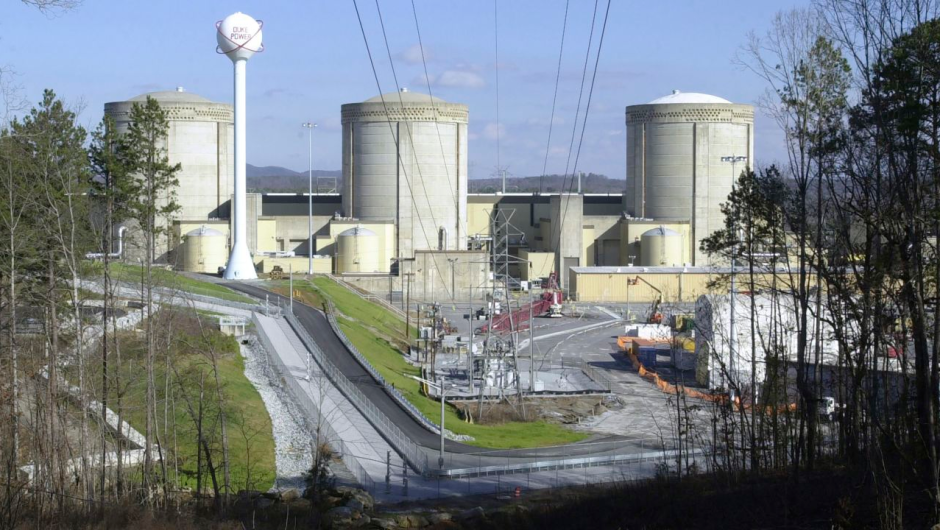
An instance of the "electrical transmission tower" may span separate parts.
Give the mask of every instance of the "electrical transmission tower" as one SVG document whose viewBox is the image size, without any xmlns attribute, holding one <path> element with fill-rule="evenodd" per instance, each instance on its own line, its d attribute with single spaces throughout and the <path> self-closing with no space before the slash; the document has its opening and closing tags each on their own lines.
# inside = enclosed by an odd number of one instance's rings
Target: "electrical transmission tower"
<svg viewBox="0 0 940 530">
<path fill-rule="evenodd" d="M 490 232 L 492 237 L 490 251 L 490 266 L 493 274 L 488 306 L 488 322 L 483 352 L 483 381 L 480 386 L 479 407 L 478 415 L 482 418 L 487 388 L 487 379 L 491 374 L 498 404 L 506 397 L 505 390 L 514 385 L 521 404 L 522 398 L 522 390 L 517 362 L 518 336 L 517 327 L 512 316 L 513 312 L 511 290 L 520 288 L 519 280 L 510 275 L 510 265 L 521 262 L 520 258 L 510 255 L 510 246 L 512 242 L 524 241 L 524 233 L 510 223 L 515 210 L 506 211 L 496 208 L 490 214 Z M 494 332 L 494 320 L 498 318 L 497 311 L 506 312 L 509 319 L 508 330 L 498 334 Z"/>
</svg>

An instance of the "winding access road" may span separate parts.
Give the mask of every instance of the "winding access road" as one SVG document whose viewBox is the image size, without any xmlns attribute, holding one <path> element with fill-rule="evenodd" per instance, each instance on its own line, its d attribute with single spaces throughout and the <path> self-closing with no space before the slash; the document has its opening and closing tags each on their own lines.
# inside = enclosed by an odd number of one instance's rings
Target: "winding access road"
<svg viewBox="0 0 940 530">
<path fill-rule="evenodd" d="M 440 444 L 440 436 L 426 428 L 402 408 L 400 404 L 365 370 L 334 332 L 326 316 L 322 311 L 294 300 L 294 315 L 332 363 L 378 408 L 414 442 L 436 457 Z M 445 440 L 445 450 L 451 465 L 494 465 L 510 463 L 514 460 L 552 459 L 631 454 L 653 449 L 648 443 L 644 447 L 637 440 L 622 436 L 592 437 L 584 441 L 567 445 L 537 448 L 504 450 L 488 450 L 451 440 Z M 283 307 L 289 304 L 288 298 L 258 286 L 244 283 L 224 283 L 228 287 L 259 299 L 278 300 Z"/>
</svg>

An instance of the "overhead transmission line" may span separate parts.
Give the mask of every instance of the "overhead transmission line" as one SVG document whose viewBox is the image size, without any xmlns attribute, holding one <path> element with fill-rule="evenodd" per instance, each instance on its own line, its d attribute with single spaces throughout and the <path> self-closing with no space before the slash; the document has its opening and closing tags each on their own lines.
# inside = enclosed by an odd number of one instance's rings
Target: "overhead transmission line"
<svg viewBox="0 0 940 530">
<path fill-rule="evenodd" d="M 400 138 L 395 133 L 391 118 L 377 72 L 362 20 L 360 11 L 358 7 L 358 0 L 353 0 L 354 6 L 368 56 L 370 64 L 386 117 L 386 121 L 395 143 L 397 160 L 401 167 L 406 184 L 413 203 L 414 203 L 414 191 L 409 178 L 402 159 L 400 149 Z M 428 237 L 422 217 L 412 215 L 413 220 L 416 216 L 420 227 L 428 246 L 431 247 L 431 241 Z M 431 259 L 438 273 L 439 277 L 443 277 L 436 260 Z M 444 288 L 447 293 L 451 294 L 448 287 L 445 282 Z M 437 223 L 433 215 L 433 211 L 431 211 L 432 222 Z M 398 224 L 398 230 L 400 230 L 400 221 Z M 427 200 L 427 195 L 425 190 L 425 197 Z M 399 246 L 399 257 L 401 251 Z M 384 33 L 384 23 L 383 25 L 383 35 Z M 377 8 L 379 3 L 376 1 Z"/>
<path fill-rule="evenodd" d="M 611 0 L 608 0 L 606 8 L 596 55 L 594 68 L 584 115 L 581 128 L 581 132 L 574 164 L 572 171 L 572 183 L 578 164 L 591 103 L 601 54 L 609 15 Z M 557 224 L 559 228 L 559 246 L 561 230 L 570 204 L 570 200 L 565 202 L 561 218 Z M 590 39 L 589 46 L 585 61 L 585 68 L 584 72 L 586 73 L 587 60 L 590 54 Z M 566 191 L 567 185 L 563 179 L 562 195 Z M 577 124 L 576 122 L 572 134 L 572 147 Z M 593 36 L 594 22 L 592 19 L 592 29 L 591 33 Z M 569 147 L 569 161 L 571 156 L 571 147 Z M 597 0 L 595 2 L 595 19 L 596 13 Z M 584 74 L 583 72 L 582 83 L 582 89 L 584 81 Z M 568 167 L 566 163 L 566 176 L 567 178 Z M 581 99 L 579 95 L 579 109 Z M 554 241 L 554 235 L 550 241 Z"/>
<path fill-rule="evenodd" d="M 415 1 L 411 0 L 413 15 L 422 61 L 425 79 L 432 107 L 437 114 L 437 108 L 435 103 L 426 61 L 418 18 L 416 11 Z M 458 232 L 462 232 L 469 242 L 468 226 L 465 221 L 461 227 L 461 217 L 459 199 L 459 159 L 454 170 L 458 172 L 454 184 L 454 194 L 455 210 L 457 213 L 457 224 Z M 450 183 L 450 176 L 445 151 L 438 120 L 435 120 L 434 123 L 441 151 L 443 165 L 448 182 Z M 459 124 L 455 124 L 457 136 L 459 140 Z M 469 189 L 469 175 L 465 175 L 468 179 L 468 187 Z M 459 150 L 459 141 L 458 144 L 455 150 Z M 469 192 L 468 188 L 464 192 Z"/>
<path fill-rule="evenodd" d="M 501 167 L 500 150 L 500 115 L 499 72 L 499 52 L 498 29 L 498 0 L 494 0 L 493 4 L 494 8 L 494 38 L 495 60 L 494 66 L 495 70 L 496 106 L 496 141 L 497 171 L 499 172 L 503 171 Z"/>
<path fill-rule="evenodd" d="M 562 61 L 566 31 L 569 6 L 570 0 L 566 0 L 560 49 L 559 53 L 552 107 L 549 125 L 548 137 L 545 155 L 543 163 L 543 170 L 539 178 L 539 193 L 541 194 L 543 190 L 543 180 L 546 174 L 547 166 L 547 161 L 549 156 L 553 127 L 554 116 L 556 107 L 558 89 L 560 82 L 560 73 Z"/>
</svg>

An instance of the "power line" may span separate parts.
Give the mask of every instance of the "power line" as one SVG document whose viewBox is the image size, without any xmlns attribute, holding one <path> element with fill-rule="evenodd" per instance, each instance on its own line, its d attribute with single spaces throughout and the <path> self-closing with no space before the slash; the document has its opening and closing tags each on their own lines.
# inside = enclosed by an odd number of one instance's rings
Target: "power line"
<svg viewBox="0 0 940 530">
<path fill-rule="evenodd" d="M 576 113 L 574 118 L 568 154 L 559 197 L 560 201 L 568 189 L 568 172 L 574 145 L 574 141 L 577 131 L 578 121 L 583 95 L 583 91 L 591 49 L 595 27 L 597 10 L 599 0 L 595 0 L 594 8 L 592 16 L 592 20 L 583 68 Z M 564 222 L 564 214 L 558 222 L 553 224 L 549 241 L 549 245 L 555 241 L 556 229 L 559 236 L 559 247 L 560 241 L 561 228 Z M 561 272 L 561 263 L 559 263 L 559 276 Z M 564 213 L 567 214 L 567 207 Z"/>
<path fill-rule="evenodd" d="M 569 6 L 569 0 L 566 0 L 563 27 L 556 76 L 551 115 L 549 125 L 548 137 L 542 172 L 539 179 L 539 193 L 541 194 L 543 187 L 543 180 L 546 173 L 548 157 L 551 143 L 554 115 L 556 107 L 558 89 L 560 82 L 560 73 L 562 61 L 566 31 Z"/>
<path fill-rule="evenodd" d="M 580 138 L 574 165 L 572 172 L 576 172 L 582 146 L 588 117 L 598 70 L 599 62 L 604 40 L 611 2 L 611 0 L 608 0 L 603 22 L 602 29 L 595 60 L 594 70 L 592 74 L 592 79 L 589 91 L 589 95 L 582 124 Z M 559 225 L 563 224 L 571 201 L 566 201 Z"/>
<path fill-rule="evenodd" d="M 501 171 L 500 146 L 500 134 L 499 81 L 499 63 L 498 30 L 498 0 L 494 0 L 494 25 L 495 71 L 496 105 L 496 137 L 497 171 Z"/>
<path fill-rule="evenodd" d="M 563 194 L 567 189 L 568 185 L 566 184 L 574 145 L 574 141 L 577 131 L 578 119 L 580 115 L 581 104 L 583 96 L 583 90 L 586 79 L 586 75 L 596 22 L 597 9 L 599 0 L 595 0 L 594 9 L 592 17 L 592 21 L 588 44 L 586 52 L 582 74 L 582 79 L 580 85 L 578 102 L 576 108 L 576 112 L 572 130 L 565 170 L 563 177 L 563 185 L 561 191 Z"/>
<path fill-rule="evenodd" d="M 421 186 L 428 208 L 428 212 L 435 227 L 441 227 L 434 215 L 434 211 L 428 194 L 424 177 L 421 169 L 421 165 L 416 156 L 414 150 L 415 144 L 411 125 L 406 125 L 405 129 L 412 147 L 412 158 L 415 164 Z M 387 37 L 383 18 L 378 0 L 375 0 L 376 7 L 384 42 L 389 60 L 400 104 L 404 111 L 404 103 L 400 84 L 399 84 L 395 67 Z M 411 194 L 412 204 L 416 204 L 414 194 L 409 184 L 409 193 Z M 437 264 L 437 260 L 433 260 L 440 278 L 441 270 Z M 445 290 L 450 297 L 455 297 L 444 283 Z M 391 128 L 391 119 L 386 110 L 387 119 Z M 426 233 L 425 234 L 426 243 L 431 246 Z M 412 218 L 414 218 L 416 213 L 416 207 L 412 212 Z M 396 148 L 400 139 L 396 138 Z M 403 166 L 402 170 L 403 174 L 407 174 Z M 420 222 L 422 216 L 417 216 Z M 441 250 L 449 250 L 442 247 Z M 422 233 L 424 231 L 422 222 Z"/>
<path fill-rule="evenodd" d="M 358 8 L 358 0 L 353 0 L 354 6 L 373 74 L 386 116 L 386 121 L 395 143 L 396 151 L 396 157 L 401 167 L 406 184 L 413 203 L 414 203 L 414 193 L 403 162 L 400 151 L 400 139 L 395 133 L 384 95 L 375 65 L 362 20 L 360 11 Z M 412 220 L 416 217 L 427 244 L 429 248 L 431 245 L 421 216 L 412 216 Z M 436 260 L 432 260 L 440 278 L 441 272 Z M 448 286 L 445 283 L 444 287 L 446 292 L 450 294 Z M 432 211 L 432 221 L 435 222 Z M 400 222 L 398 224 L 398 230 L 400 230 Z M 401 251 L 399 245 L 399 257 Z M 378 8 L 377 0 L 376 4 Z"/>
<path fill-rule="evenodd" d="M 611 2 L 611 0 L 608 0 L 607 6 L 596 56 L 594 70 L 592 76 L 592 80 L 589 91 L 589 95 L 586 107 L 582 125 L 578 148 L 573 168 L 573 173 L 577 171 L 585 131 L 593 94 L 600 58 L 604 40 Z"/>
<path fill-rule="evenodd" d="M 423 46 L 419 23 L 414 0 L 411 0 L 414 21 L 419 44 L 426 83 L 432 107 L 437 114 L 437 109 L 435 104 Z M 454 184 L 454 195 L 455 209 L 457 213 L 457 228 L 459 233 L 461 230 L 461 218 L 459 200 L 459 160 L 456 169 L 458 173 L 457 180 Z M 450 182 L 449 170 L 447 165 L 446 156 L 439 126 L 439 121 L 435 120 L 434 122 L 440 146 L 443 165 L 448 182 Z M 469 238 L 467 223 L 463 223 L 463 233 L 465 238 Z M 456 133 L 459 139 L 459 124 L 455 124 L 456 129 Z M 459 151 L 459 143 L 455 149 Z M 469 192 L 468 188 L 465 192 Z"/>
</svg>

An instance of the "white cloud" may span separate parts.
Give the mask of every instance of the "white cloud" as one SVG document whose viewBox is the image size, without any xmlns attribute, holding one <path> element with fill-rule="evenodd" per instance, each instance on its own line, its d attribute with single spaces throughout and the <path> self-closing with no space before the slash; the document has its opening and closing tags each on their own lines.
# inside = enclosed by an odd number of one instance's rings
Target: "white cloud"
<svg viewBox="0 0 940 530">
<path fill-rule="evenodd" d="M 486 83 L 483 77 L 474 72 L 454 70 L 447 70 L 436 76 L 432 74 L 430 77 L 432 85 L 451 88 L 457 88 L 476 89 L 485 87 Z"/>
<path fill-rule="evenodd" d="M 397 56 L 399 59 L 407 64 L 414 65 L 418 65 L 422 64 L 422 50 L 420 45 L 414 44 L 403 51 L 398 53 Z M 429 63 L 432 59 L 432 55 L 426 46 L 424 49 L 424 60 Z"/>
<path fill-rule="evenodd" d="M 502 124 L 497 125 L 496 123 L 490 121 L 484 128 L 482 132 L 483 137 L 494 141 L 497 137 L 497 132 L 498 130 L 498 135 L 501 140 L 506 138 L 505 126 Z"/>
</svg>

